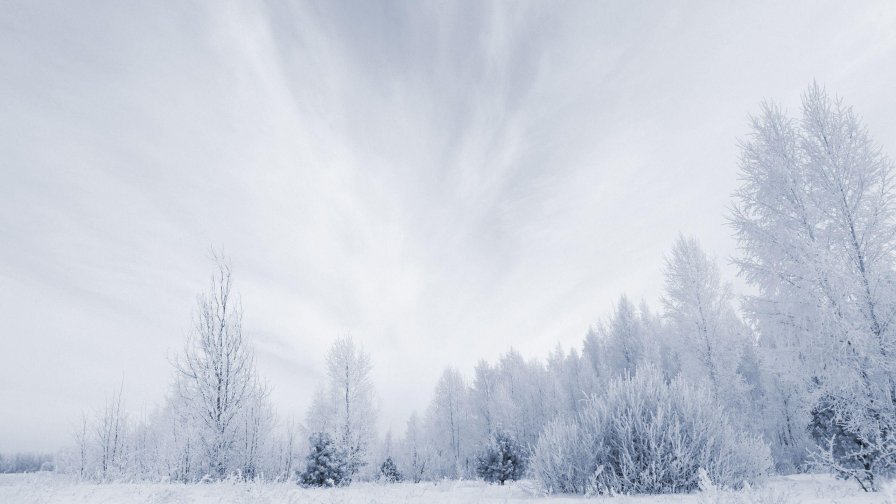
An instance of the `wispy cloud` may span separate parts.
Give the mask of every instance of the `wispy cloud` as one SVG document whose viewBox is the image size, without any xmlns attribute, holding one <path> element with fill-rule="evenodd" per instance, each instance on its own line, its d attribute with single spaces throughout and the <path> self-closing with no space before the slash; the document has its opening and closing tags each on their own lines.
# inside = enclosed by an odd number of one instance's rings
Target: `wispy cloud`
<svg viewBox="0 0 896 504">
<path fill-rule="evenodd" d="M 662 255 L 679 231 L 700 236 L 709 249 L 724 257 L 734 251 L 723 216 L 736 179 L 735 139 L 745 131 L 745 117 L 764 96 L 795 103 L 802 88 L 815 77 L 853 102 L 890 153 L 896 152 L 892 88 L 896 43 L 891 32 L 896 16 L 890 4 L 685 5 L 600 3 L 218 2 L 31 2 L 8 3 L 0 23 L 0 336 L 0 405 L 16 414 L 0 416 L 0 443 L 6 449 L 53 448 L 66 441 L 64 420 L 96 404 L 125 376 L 125 392 L 134 406 L 150 405 L 164 395 L 170 371 L 165 356 L 180 349 L 196 294 L 208 283 L 208 247 L 220 247 L 233 258 L 248 329 L 257 338 L 260 370 L 268 376 L 281 411 L 301 417 L 322 370 L 323 352 L 334 338 L 349 331 L 372 352 L 385 426 L 399 427 L 412 409 L 423 409 L 442 366 L 455 365 L 464 370 L 513 346 L 531 356 L 543 355 L 558 342 L 574 345 L 621 291 L 651 300 L 658 296 Z"/>
</svg>

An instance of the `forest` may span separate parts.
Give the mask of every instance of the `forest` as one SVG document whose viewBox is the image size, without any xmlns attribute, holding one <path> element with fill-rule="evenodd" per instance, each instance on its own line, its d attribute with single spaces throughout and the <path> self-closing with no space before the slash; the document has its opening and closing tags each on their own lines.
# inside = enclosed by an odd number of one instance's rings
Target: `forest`
<svg viewBox="0 0 896 504">
<path fill-rule="evenodd" d="M 580 347 L 560 348 L 540 359 L 527 359 L 510 347 L 496 362 L 480 361 L 470 377 L 449 366 L 443 371 L 426 409 L 410 416 L 402 433 L 379 432 L 371 360 L 359 340 L 349 336 L 336 339 L 325 359 L 327 374 L 303 420 L 291 422 L 279 416 L 255 364 L 250 328 L 244 327 L 235 266 L 219 255 L 206 291 L 198 295 L 189 335 L 172 363 L 169 393 L 156 410 L 140 416 L 131 412 L 122 386 L 78 421 L 69 446 L 49 460 L 37 458 L 29 463 L 92 482 L 280 481 L 315 487 L 342 487 L 359 482 L 413 482 L 480 479 L 497 484 L 531 478 L 544 493 L 596 495 L 688 493 L 711 484 L 736 490 L 772 475 L 825 472 L 854 482 L 867 492 L 879 491 L 896 465 L 896 282 L 893 164 L 874 141 L 856 112 L 816 83 L 806 89 L 796 116 L 767 101 L 750 118 L 749 133 L 739 141 L 739 184 L 726 217 L 739 250 L 735 257 L 715 257 L 696 237 L 680 235 L 665 255 L 662 300 L 656 307 L 621 293 L 613 309 L 584 333 Z M 732 261 L 748 288 L 736 293 L 720 272 L 720 261 Z"/>
</svg>

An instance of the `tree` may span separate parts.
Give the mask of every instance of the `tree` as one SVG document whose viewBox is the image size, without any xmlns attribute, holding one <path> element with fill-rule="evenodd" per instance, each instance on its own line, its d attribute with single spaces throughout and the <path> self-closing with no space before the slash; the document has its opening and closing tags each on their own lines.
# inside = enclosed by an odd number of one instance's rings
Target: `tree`
<svg viewBox="0 0 896 504">
<path fill-rule="evenodd" d="M 711 392 L 714 398 L 731 411 L 746 412 L 747 388 L 745 380 L 738 372 L 746 341 L 744 337 L 745 332 L 732 306 L 729 286 L 723 284 L 715 261 L 708 257 L 694 238 L 679 236 L 666 262 L 665 275 L 665 292 L 663 298 L 665 313 L 680 349 L 681 370 L 693 384 L 704 383 Z"/>
<path fill-rule="evenodd" d="M 104 409 L 95 425 L 95 433 L 99 454 L 99 477 L 104 481 L 114 473 L 119 475 L 122 468 L 125 456 L 126 424 L 126 417 L 122 409 L 122 388 L 118 388 L 106 402 Z"/>
<path fill-rule="evenodd" d="M 266 394 L 253 394 L 238 418 L 236 438 L 236 456 L 235 465 L 243 478 L 253 479 L 258 476 L 265 461 L 266 446 L 275 422 L 273 410 Z"/>
<path fill-rule="evenodd" d="M 370 378 L 371 365 L 369 357 L 349 336 L 335 341 L 326 358 L 328 387 L 319 389 L 307 414 L 307 421 L 310 427 L 329 433 L 337 447 L 346 457 L 346 478 L 351 479 L 368 461 L 373 440 L 376 412 L 373 402 L 373 388 Z"/>
<path fill-rule="evenodd" d="M 414 483 L 418 483 L 423 480 L 427 466 L 427 452 L 417 413 L 413 412 L 408 420 L 404 437 L 402 441 L 403 448 L 402 453 L 404 472 Z"/>
<path fill-rule="evenodd" d="M 76 456 L 77 474 L 79 479 L 83 479 L 87 477 L 89 468 L 89 464 L 90 442 L 88 434 L 88 422 L 87 415 L 82 413 L 81 421 L 78 426 L 74 431 L 74 435 L 76 448 Z"/>
<path fill-rule="evenodd" d="M 318 486 L 329 487 L 338 486 L 351 481 L 347 472 L 347 465 L 346 454 L 340 450 L 329 434 L 319 432 L 311 435 L 309 439 L 310 451 L 306 458 L 306 467 L 299 478 L 299 483 L 304 486 Z"/>
<path fill-rule="evenodd" d="M 294 420 L 290 419 L 279 427 L 275 439 L 273 450 L 274 465 L 276 469 L 274 473 L 277 481 L 289 481 L 295 476 L 296 454 L 301 451 L 297 437 L 297 428 Z"/>
<path fill-rule="evenodd" d="M 501 486 L 507 481 L 518 480 L 524 475 L 526 466 L 524 451 L 511 434 L 505 431 L 495 433 L 490 444 L 478 458 L 477 463 L 477 474 L 485 480 L 491 482 L 498 482 Z"/>
<path fill-rule="evenodd" d="M 238 466 L 233 451 L 239 435 L 239 422 L 248 409 L 266 396 L 266 391 L 257 378 L 252 348 L 242 332 L 242 309 L 232 290 L 232 271 L 230 263 L 223 258 L 215 257 L 216 269 L 208 292 L 199 296 L 193 327 L 182 355 L 174 364 L 181 379 L 179 390 L 185 399 L 180 403 L 188 409 L 188 415 L 197 423 L 199 440 L 203 451 L 203 464 L 213 478 L 222 478 Z"/>
<path fill-rule="evenodd" d="M 167 401 L 157 420 L 164 444 L 163 455 L 161 462 L 165 468 L 166 475 L 171 481 L 188 482 L 192 481 L 203 475 L 199 473 L 200 455 L 199 436 L 200 422 L 197 418 L 195 409 L 197 405 L 192 403 L 184 377 L 178 374 Z"/>
<path fill-rule="evenodd" d="M 466 448 L 467 444 L 468 406 L 467 389 L 463 376 L 455 369 L 449 368 L 444 371 L 437 384 L 432 401 L 426 415 L 427 433 L 433 444 L 436 465 L 433 469 L 438 477 L 459 478 L 467 473 Z"/>
<path fill-rule="evenodd" d="M 613 377 L 633 373 L 646 357 L 646 344 L 644 340 L 644 331 L 634 304 L 624 295 L 619 299 L 612 316 L 603 330 L 605 331 L 605 349 L 607 354 L 606 363 Z"/>
<path fill-rule="evenodd" d="M 547 363 L 547 370 L 554 382 L 554 394 L 559 413 L 572 414 L 578 413 L 583 400 L 591 393 L 595 392 L 593 388 L 593 378 L 589 374 L 590 370 L 574 348 L 566 355 L 559 344 L 549 357 Z"/>
<path fill-rule="evenodd" d="M 758 290 L 748 306 L 766 348 L 774 348 L 773 364 L 784 390 L 780 397 L 798 399 L 785 407 L 777 429 L 786 441 L 796 443 L 807 427 L 805 417 L 811 417 L 818 443 L 826 453 L 820 459 L 831 469 L 855 479 L 869 490 L 877 488 L 878 476 L 891 473 L 896 461 L 896 361 L 893 356 L 893 317 L 896 312 L 893 251 L 896 222 L 893 208 L 892 163 L 876 146 L 852 109 L 814 83 L 803 96 L 802 119 L 794 121 L 774 105 L 764 104 L 758 117 L 752 118 L 752 133 L 741 145 L 741 184 L 731 219 L 743 254 L 736 260 L 741 272 Z"/>
<path fill-rule="evenodd" d="M 401 482 L 403 478 L 391 456 L 384 460 L 380 467 L 380 477 L 384 482 L 392 483 Z"/>
<path fill-rule="evenodd" d="M 496 411 L 498 390 L 499 386 L 496 372 L 490 364 L 484 360 L 480 360 L 475 367 L 473 382 L 469 392 L 471 414 L 474 420 L 476 435 L 486 439 L 492 435 L 499 422 Z"/>
</svg>

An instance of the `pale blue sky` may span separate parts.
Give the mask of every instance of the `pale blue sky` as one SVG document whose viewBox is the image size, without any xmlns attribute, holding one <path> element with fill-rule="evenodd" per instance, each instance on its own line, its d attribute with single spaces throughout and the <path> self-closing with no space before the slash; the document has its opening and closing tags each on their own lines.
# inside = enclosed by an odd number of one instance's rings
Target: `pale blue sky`
<svg viewBox="0 0 896 504">
<path fill-rule="evenodd" d="M 578 346 L 589 324 L 605 314 L 618 294 L 657 299 L 663 256 L 679 232 L 695 235 L 722 260 L 735 252 L 725 216 L 736 181 L 736 143 L 762 98 L 772 98 L 795 110 L 801 91 L 815 78 L 856 108 L 886 151 L 896 155 L 896 9 L 892 2 L 398 2 L 86 1 L 0 0 L 0 451 L 53 450 L 64 444 L 81 411 L 95 409 L 122 379 L 129 408 L 146 411 L 162 400 L 172 372 L 167 357 L 181 348 L 196 297 L 210 277 L 209 246 L 220 247 L 232 258 L 245 312 L 244 329 L 257 340 L 259 370 L 269 379 L 279 411 L 302 417 L 322 373 L 324 352 L 334 338 L 349 332 L 371 352 L 384 429 L 401 430 L 409 412 L 424 409 L 441 369 L 452 364 L 468 374 L 477 358 L 493 359 L 512 345 L 530 358 L 543 356 L 558 343 Z"/>
</svg>

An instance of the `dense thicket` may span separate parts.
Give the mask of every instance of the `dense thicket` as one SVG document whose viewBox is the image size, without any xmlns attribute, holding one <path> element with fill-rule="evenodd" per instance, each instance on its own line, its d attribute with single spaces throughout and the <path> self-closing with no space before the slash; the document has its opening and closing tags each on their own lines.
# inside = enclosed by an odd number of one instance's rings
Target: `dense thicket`
<svg viewBox="0 0 896 504">
<path fill-rule="evenodd" d="M 690 385 L 680 376 L 668 383 L 655 367 L 643 367 L 634 375 L 612 380 L 604 395 L 590 398 L 581 413 L 572 419 L 560 421 L 545 431 L 536 448 L 532 463 L 535 474 L 548 491 L 606 494 L 671 493 L 697 490 L 699 470 L 703 469 L 714 483 L 735 488 L 768 473 L 771 467 L 771 456 L 768 448 L 759 437 L 734 428 L 722 406 L 714 399 L 711 391 Z"/>
</svg>

